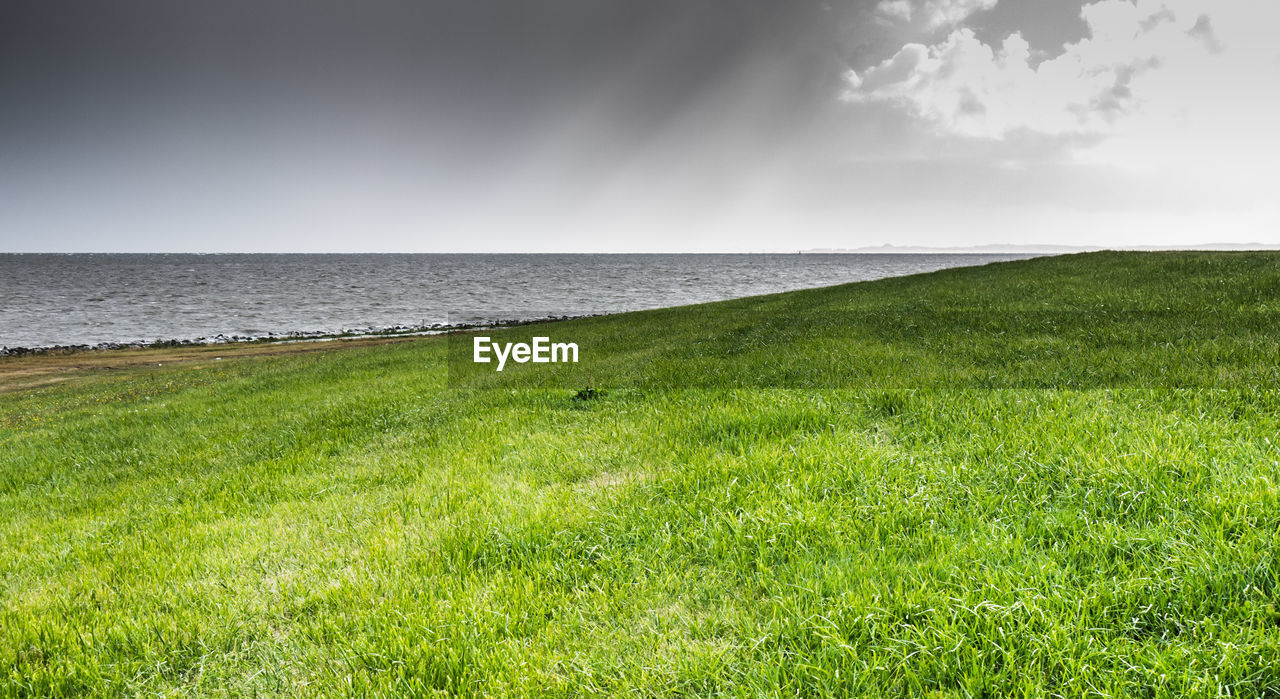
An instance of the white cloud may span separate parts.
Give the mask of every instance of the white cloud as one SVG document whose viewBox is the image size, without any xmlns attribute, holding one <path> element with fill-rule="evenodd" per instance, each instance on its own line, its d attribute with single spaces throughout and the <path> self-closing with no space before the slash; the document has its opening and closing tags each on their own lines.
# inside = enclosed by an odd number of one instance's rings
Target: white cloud
<svg viewBox="0 0 1280 699">
<path fill-rule="evenodd" d="M 914 2 L 910 0 L 882 0 L 876 7 L 877 14 L 881 19 L 894 23 L 910 23 L 917 20 L 930 30 L 942 27 L 958 25 L 974 13 L 991 9 L 997 4 L 998 0 L 926 0 Z"/>
<path fill-rule="evenodd" d="M 883 0 L 876 6 L 876 11 L 879 16 L 886 19 L 899 22 L 910 22 L 914 14 L 914 9 L 909 0 Z"/>
<path fill-rule="evenodd" d="M 1206 0 L 1105 0 L 1086 6 L 1083 11 L 1091 36 L 1069 46 L 1061 56 L 1034 65 L 1029 44 L 1018 34 L 1009 35 L 998 48 L 979 41 L 970 29 L 959 28 L 935 45 L 906 44 L 892 57 L 860 74 L 849 73 L 849 102 L 897 102 L 949 132 L 967 136 L 998 138 L 1021 128 L 1048 134 L 1111 132 L 1123 118 L 1161 108 L 1184 112 L 1197 108 L 1198 88 L 1211 89 L 1222 80 L 1238 84 L 1252 73 L 1277 74 L 1275 60 L 1268 62 L 1249 45 L 1269 41 L 1252 22 L 1273 27 L 1277 17 L 1264 22 L 1256 14 L 1280 14 L 1278 10 L 1261 10 L 1240 0 L 1215 3 L 1211 12 L 1201 12 Z M 1216 26 L 1220 23 L 1233 25 L 1241 36 L 1223 38 Z M 1234 42 L 1240 46 L 1234 61 L 1223 55 Z"/>
<path fill-rule="evenodd" d="M 930 27 L 938 27 L 958 24 L 977 12 L 991 9 L 997 4 L 997 0 L 931 0 L 926 2 L 922 11 Z"/>
<path fill-rule="evenodd" d="M 1240 0 L 1100 0 L 1084 7 L 1082 13 L 1091 33 L 1056 57 L 1036 62 L 1028 43 L 1015 33 L 995 46 L 980 41 L 972 31 L 961 26 L 933 45 L 908 44 L 882 63 L 848 77 L 848 102 L 899 105 L 944 138 L 1010 144 L 1034 134 L 1064 143 L 1060 157 L 1121 172 L 1137 181 L 1146 178 L 1201 195 L 1205 202 L 1230 202 L 1238 208 L 1219 218 L 1193 222 L 1198 227 L 1216 219 L 1241 230 L 1211 234 L 1280 243 L 1280 214 L 1273 193 L 1280 184 L 1280 141 L 1273 130 L 1280 121 L 1280 51 L 1270 35 L 1280 21 L 1280 4 Z M 1171 219 L 1153 208 L 1151 220 L 1172 226 Z"/>
</svg>

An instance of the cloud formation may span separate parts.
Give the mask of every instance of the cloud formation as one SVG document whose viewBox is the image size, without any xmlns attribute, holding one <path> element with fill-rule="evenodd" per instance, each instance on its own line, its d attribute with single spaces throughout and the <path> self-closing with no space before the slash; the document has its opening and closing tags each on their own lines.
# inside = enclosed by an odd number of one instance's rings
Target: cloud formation
<svg viewBox="0 0 1280 699">
<path fill-rule="evenodd" d="M 992 9 L 999 0 L 926 0 L 922 2 L 909 0 L 882 0 L 876 7 L 876 15 L 886 23 L 909 23 L 918 22 L 929 30 L 959 24 L 976 12 Z"/>
<path fill-rule="evenodd" d="M 1196 39 L 1202 42 L 1210 53 L 1217 54 L 1222 53 L 1225 47 L 1218 39 L 1215 34 L 1210 16 L 1206 14 L 1202 14 L 1197 20 L 1194 26 L 1187 32 L 1188 36 Z"/>
<path fill-rule="evenodd" d="M 847 101 L 858 103 L 894 103 L 935 124 L 941 131 L 971 137 L 1000 138 L 1022 129 L 1047 134 L 1106 134 L 1126 117 L 1160 107 L 1184 111 L 1195 108 L 1197 87 L 1212 87 L 1213 81 L 1257 73 L 1260 68 L 1276 74 L 1275 65 L 1263 66 L 1248 48 L 1263 36 L 1249 27 L 1261 11 L 1239 0 L 1209 4 L 1203 0 L 1104 0 L 1085 6 L 1082 13 L 1091 36 L 1067 46 L 1061 56 L 1039 62 L 1020 33 L 1011 34 L 997 47 L 981 42 L 970 28 L 958 27 L 937 44 L 906 43 L 895 55 L 861 73 L 849 72 Z M 1224 60 L 1231 42 L 1219 36 L 1217 19 L 1234 26 L 1242 34 L 1239 60 Z M 959 16 L 981 2 L 967 2 L 937 10 L 943 18 L 949 10 Z M 1167 88 L 1174 82 L 1177 94 Z"/>
<path fill-rule="evenodd" d="M 973 29 L 961 23 L 937 41 L 904 44 L 892 56 L 864 71 L 847 73 L 846 102 L 866 108 L 897 108 L 940 143 L 967 144 L 1000 153 L 999 160 L 1028 177 L 1043 177 L 1047 162 L 1077 165 L 1076 172 L 1105 173 L 1130 201 L 1147 207 L 1126 218 L 1110 213 L 1086 224 L 1114 236 L 1179 236 L 1189 239 L 1213 236 L 1278 243 L 1280 213 L 1273 192 L 1280 183 L 1280 141 L 1273 132 L 1280 115 L 1280 49 L 1269 35 L 1280 22 L 1280 5 L 1242 0 L 1098 0 L 1083 6 L 1082 17 L 1089 30 L 1086 38 L 1064 45 L 1059 55 L 1038 54 L 1018 32 L 997 42 L 983 41 Z M 1163 192 L 1201 213 L 1188 216 L 1167 202 L 1157 205 L 1143 192 Z M 1055 143 L 1056 153 L 1017 154 L 1019 143 Z M 927 159 L 935 167 L 947 164 L 944 155 Z"/>
</svg>

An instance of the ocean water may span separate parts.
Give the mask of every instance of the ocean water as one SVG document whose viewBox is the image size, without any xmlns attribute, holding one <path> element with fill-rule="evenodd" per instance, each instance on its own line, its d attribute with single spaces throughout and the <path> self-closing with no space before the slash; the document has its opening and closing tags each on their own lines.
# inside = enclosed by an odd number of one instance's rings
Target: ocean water
<svg viewBox="0 0 1280 699">
<path fill-rule="evenodd" d="M 1018 255 L 944 254 L 776 254 L 540 255 L 508 254 L 0 254 L 0 346 L 22 347 L 203 338 L 218 335 L 262 336 L 271 333 L 324 332 L 512 317 L 512 313 L 567 315 L 624 311 L 685 304 L 902 275 L 1027 257 Z"/>
</svg>

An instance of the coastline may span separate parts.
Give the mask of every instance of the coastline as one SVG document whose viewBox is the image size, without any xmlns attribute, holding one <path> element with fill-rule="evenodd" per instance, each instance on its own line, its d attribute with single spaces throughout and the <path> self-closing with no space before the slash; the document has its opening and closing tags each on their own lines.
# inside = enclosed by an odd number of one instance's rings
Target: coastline
<svg viewBox="0 0 1280 699">
<path fill-rule="evenodd" d="M 574 315 L 552 315 L 534 318 L 455 323 L 433 323 L 422 325 L 403 325 L 344 329 L 338 332 L 316 331 L 294 331 L 261 335 L 218 335 L 193 338 L 178 338 L 114 342 L 106 341 L 93 344 L 77 344 L 18 347 L 0 346 L 0 358 L 37 355 L 126 350 L 216 347 L 232 345 L 309 343 L 364 339 L 388 339 L 427 336 L 461 331 L 518 326 L 600 316 L 604 314 L 578 314 Z"/>
<path fill-rule="evenodd" d="M 0 348 L 0 394 L 47 387 L 90 373 L 121 371 L 146 367 L 182 366 L 200 368 L 222 360 L 262 358 L 386 345 L 457 332 L 495 328 L 506 328 L 591 317 L 602 314 L 587 314 L 489 322 L 431 324 L 425 327 L 395 326 L 389 328 L 344 331 L 340 333 L 292 333 L 250 337 L 221 335 L 210 338 L 161 340 L 152 342 L 119 343 L 109 342 L 92 345 L 70 345 L 27 348 Z"/>
</svg>

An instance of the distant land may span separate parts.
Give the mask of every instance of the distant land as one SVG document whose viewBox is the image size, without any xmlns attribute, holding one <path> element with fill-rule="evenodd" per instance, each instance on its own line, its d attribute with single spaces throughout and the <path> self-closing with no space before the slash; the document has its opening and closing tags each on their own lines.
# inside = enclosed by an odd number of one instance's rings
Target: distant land
<svg viewBox="0 0 1280 699">
<path fill-rule="evenodd" d="M 1091 246 L 992 244 L 969 246 L 942 247 L 934 246 L 901 246 L 889 244 L 854 248 L 815 248 L 798 251 L 802 253 L 827 254 L 837 253 L 846 254 L 1011 254 L 1050 255 L 1109 250 L 1142 251 L 1181 250 L 1225 251 L 1280 250 L 1280 244 L 1244 243 L 1212 243 L 1212 244 L 1177 246 Z"/>
</svg>

